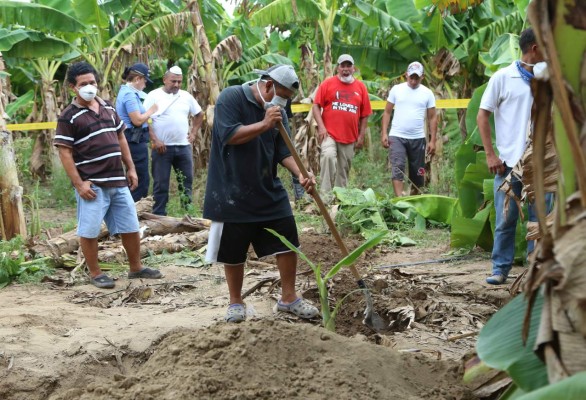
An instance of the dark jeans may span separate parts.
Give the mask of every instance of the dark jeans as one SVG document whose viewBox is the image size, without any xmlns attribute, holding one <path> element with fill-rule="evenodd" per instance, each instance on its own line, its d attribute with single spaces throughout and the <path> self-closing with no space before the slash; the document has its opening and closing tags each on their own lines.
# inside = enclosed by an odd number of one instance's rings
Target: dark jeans
<svg viewBox="0 0 586 400">
<path fill-rule="evenodd" d="M 161 154 L 155 151 L 152 152 L 152 174 L 154 182 L 153 191 L 154 202 L 153 213 L 159 215 L 166 215 L 166 206 L 168 202 L 171 167 L 174 170 L 178 180 L 178 186 L 181 193 L 181 204 L 185 209 L 192 201 L 193 165 L 192 147 L 189 145 L 184 146 L 166 146 L 166 152 Z"/>
<path fill-rule="evenodd" d="M 130 192 L 135 203 L 148 195 L 150 180 L 148 164 L 148 142 L 134 143 L 129 142 L 128 144 L 138 177 L 138 185 L 136 189 Z"/>
</svg>

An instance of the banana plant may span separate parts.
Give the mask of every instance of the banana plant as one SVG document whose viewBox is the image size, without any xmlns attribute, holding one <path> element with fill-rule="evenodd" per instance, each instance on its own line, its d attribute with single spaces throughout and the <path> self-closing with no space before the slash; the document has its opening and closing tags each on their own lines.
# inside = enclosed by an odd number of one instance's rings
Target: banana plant
<svg viewBox="0 0 586 400">
<path fill-rule="evenodd" d="M 356 291 L 361 290 L 368 290 L 366 289 L 358 289 L 347 294 L 340 300 L 336 304 L 333 309 L 330 306 L 330 302 L 328 290 L 328 282 L 344 267 L 348 267 L 355 263 L 355 262 L 362 253 L 380 243 L 388 233 L 386 230 L 377 232 L 357 248 L 334 265 L 329 271 L 325 272 L 322 265 L 313 263 L 299 248 L 295 246 L 284 237 L 275 231 L 267 228 L 267 230 L 281 240 L 289 249 L 297 254 L 302 260 L 308 264 L 314 273 L 318 290 L 320 301 L 323 327 L 335 333 L 335 318 L 345 300 Z"/>
</svg>

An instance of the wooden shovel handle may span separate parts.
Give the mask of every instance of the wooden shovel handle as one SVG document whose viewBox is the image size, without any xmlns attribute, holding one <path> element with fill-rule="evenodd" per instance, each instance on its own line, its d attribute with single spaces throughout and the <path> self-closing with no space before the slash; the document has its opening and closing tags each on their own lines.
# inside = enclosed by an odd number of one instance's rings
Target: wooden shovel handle
<svg viewBox="0 0 586 400">
<path fill-rule="evenodd" d="M 321 214 L 324 218 L 329 228 L 343 255 L 343 256 L 347 256 L 349 252 L 341 237 L 337 228 L 319 194 L 317 188 L 314 187 L 313 193 L 311 194 L 317 204 Z M 305 178 L 309 179 L 309 174 L 306 168 L 296 150 L 282 122 L 278 122 L 278 129 L 292 156 L 300 171 Z M 361 281 L 361 277 L 354 265 L 349 267 L 356 280 Z"/>
</svg>

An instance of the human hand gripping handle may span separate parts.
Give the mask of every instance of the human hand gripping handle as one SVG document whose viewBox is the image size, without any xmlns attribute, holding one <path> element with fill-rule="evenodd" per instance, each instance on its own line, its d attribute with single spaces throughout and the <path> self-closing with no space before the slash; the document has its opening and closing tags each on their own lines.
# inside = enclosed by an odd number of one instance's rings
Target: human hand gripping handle
<svg viewBox="0 0 586 400">
<path fill-rule="evenodd" d="M 282 123 L 282 116 L 280 107 L 276 106 L 273 106 L 266 109 L 265 116 L 263 122 L 269 129 L 274 127 L 279 123 L 283 124 Z"/>
</svg>

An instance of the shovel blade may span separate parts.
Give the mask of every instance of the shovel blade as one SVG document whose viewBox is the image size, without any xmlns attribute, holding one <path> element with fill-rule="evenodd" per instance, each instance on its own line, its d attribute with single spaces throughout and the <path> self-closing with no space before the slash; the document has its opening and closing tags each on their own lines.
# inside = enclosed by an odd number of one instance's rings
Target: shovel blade
<svg viewBox="0 0 586 400">
<path fill-rule="evenodd" d="M 365 289 L 366 310 L 365 308 L 364 315 L 363 324 L 378 333 L 383 333 L 389 330 L 389 321 L 387 321 L 376 312 L 374 311 L 372 298 L 369 291 Z"/>
</svg>

